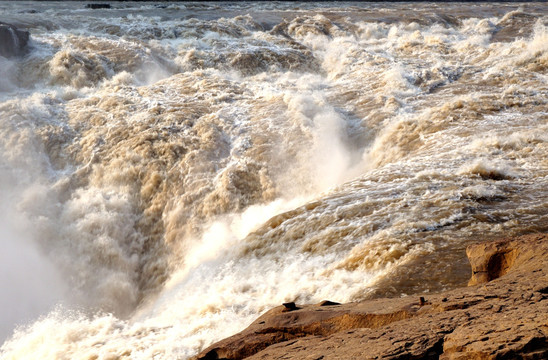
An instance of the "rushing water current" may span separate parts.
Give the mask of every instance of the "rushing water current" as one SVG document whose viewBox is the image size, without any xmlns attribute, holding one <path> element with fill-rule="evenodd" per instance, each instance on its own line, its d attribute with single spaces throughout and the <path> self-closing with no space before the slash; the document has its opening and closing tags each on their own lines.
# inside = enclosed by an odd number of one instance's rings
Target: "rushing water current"
<svg viewBox="0 0 548 360">
<path fill-rule="evenodd" d="M 470 274 L 464 250 L 470 242 L 548 230 L 548 4 L 427 3 L 148 3 L 112 2 L 112 9 L 86 9 L 82 2 L 0 2 L 0 20 L 31 31 L 30 49 L 22 58 L 0 60 L 0 338 L 2 359 L 186 359 L 215 341 L 242 330 L 263 311 L 287 301 L 312 303 L 327 299 L 340 302 L 441 291 L 465 284 Z"/>
</svg>

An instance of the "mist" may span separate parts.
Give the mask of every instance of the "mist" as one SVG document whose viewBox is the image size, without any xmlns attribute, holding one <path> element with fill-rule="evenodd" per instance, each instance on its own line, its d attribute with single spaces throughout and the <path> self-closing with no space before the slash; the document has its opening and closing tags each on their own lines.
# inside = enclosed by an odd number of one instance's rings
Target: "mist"
<svg viewBox="0 0 548 360">
<path fill-rule="evenodd" d="M 56 270 L 54 266 L 39 249 L 27 232 L 10 223 L 5 217 L 5 211 L 0 216 L 0 246 L 2 250 L 0 254 L 0 287 L 2 291 L 0 298 L 0 305 L 3 310 L 0 314 L 0 339 L 3 341 L 9 337 L 15 327 L 25 325 L 54 308 L 56 304 L 60 303 L 65 295 L 67 290 L 60 275 Z"/>
</svg>

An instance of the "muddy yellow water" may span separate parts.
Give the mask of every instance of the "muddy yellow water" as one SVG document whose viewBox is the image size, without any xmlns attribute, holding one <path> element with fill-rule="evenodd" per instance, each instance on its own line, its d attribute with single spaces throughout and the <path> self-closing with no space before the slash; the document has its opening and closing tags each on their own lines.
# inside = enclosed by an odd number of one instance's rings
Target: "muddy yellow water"
<svg viewBox="0 0 548 360">
<path fill-rule="evenodd" d="M 548 230 L 548 8 L 545 4 L 313 3 L 112 3 L 112 9 L 91 10 L 79 2 L 0 2 L 0 20 L 30 30 L 32 40 L 24 57 L 0 60 L 0 301 L 1 358 L 10 359 L 186 359 L 213 342 L 243 329 L 260 313 L 283 302 L 357 301 L 369 298 L 434 292 L 466 284 L 470 272 L 463 249 L 472 242 Z"/>
</svg>

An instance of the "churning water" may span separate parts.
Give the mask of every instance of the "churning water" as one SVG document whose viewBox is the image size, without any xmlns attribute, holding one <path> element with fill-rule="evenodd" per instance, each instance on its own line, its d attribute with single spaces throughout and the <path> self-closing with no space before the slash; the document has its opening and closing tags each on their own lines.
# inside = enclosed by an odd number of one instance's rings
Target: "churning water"
<svg viewBox="0 0 548 360">
<path fill-rule="evenodd" d="M 286 301 L 310 303 L 327 299 L 342 302 L 436 291 L 463 285 L 470 274 L 463 249 L 472 241 L 548 230 L 548 4 L 278 3 L 113 3 L 113 9 L 90 10 L 81 2 L 0 2 L 0 20 L 31 30 L 31 50 L 21 59 L 0 59 L 0 338 L 2 359 L 185 359 L 217 340 L 237 332 L 265 310 Z"/>
</svg>

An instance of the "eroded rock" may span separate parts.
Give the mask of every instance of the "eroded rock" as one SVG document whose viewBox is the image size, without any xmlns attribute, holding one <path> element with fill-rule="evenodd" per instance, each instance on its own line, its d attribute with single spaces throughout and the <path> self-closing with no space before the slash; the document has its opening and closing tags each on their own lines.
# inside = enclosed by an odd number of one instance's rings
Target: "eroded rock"
<svg viewBox="0 0 548 360">
<path fill-rule="evenodd" d="M 510 240 L 502 240 L 477 244 L 469 246 L 466 251 L 472 268 L 472 276 L 469 282 L 468 286 L 484 283 L 498 278 L 504 275 L 510 271 L 512 267 L 527 264 L 535 264 L 535 258 L 547 255 L 544 253 L 536 254 L 536 246 L 541 252 L 545 241 L 545 236 L 541 235 L 527 237 Z"/>
<path fill-rule="evenodd" d="M 302 305 L 290 312 L 284 311 L 284 306 L 277 307 L 264 314 L 242 332 L 213 345 L 200 354 L 195 359 L 417 359 L 548 359 L 548 235 L 531 235 L 523 237 L 473 245 L 466 250 L 474 271 L 471 283 L 476 285 L 439 294 L 429 294 L 427 299 L 418 296 L 392 299 L 380 299 L 334 306 Z"/>
</svg>

